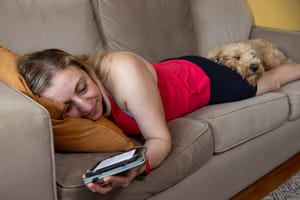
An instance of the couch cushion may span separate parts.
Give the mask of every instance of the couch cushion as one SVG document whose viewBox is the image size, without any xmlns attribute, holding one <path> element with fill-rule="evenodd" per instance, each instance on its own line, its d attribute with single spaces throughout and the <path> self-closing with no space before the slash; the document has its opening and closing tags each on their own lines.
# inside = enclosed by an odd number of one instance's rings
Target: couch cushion
<svg viewBox="0 0 300 200">
<path fill-rule="evenodd" d="M 238 0 L 215 0 L 211 1 L 203 0 L 191 0 L 191 5 L 193 16 L 194 23 L 194 27 L 196 34 L 197 44 L 198 50 L 198 54 L 202 56 L 206 56 L 208 52 L 216 46 L 228 42 L 233 42 L 242 41 L 248 39 L 250 34 L 251 28 L 253 24 L 253 20 L 250 9 L 246 1 Z"/>
<path fill-rule="evenodd" d="M 294 60 L 299 63 L 300 63 L 300 55 L 299 51 L 300 41 L 300 31 L 285 31 L 276 29 L 257 27 L 253 27 L 251 34 L 251 39 L 259 38 L 267 40 L 276 44 L 286 55 Z"/>
<path fill-rule="evenodd" d="M 194 33 L 190 11 L 190 7 L 188 1 L 178 0 L 166 0 L 162 1 L 152 0 L 132 0 L 128 1 L 112 0 L 92 0 L 96 16 L 98 19 L 99 28 L 103 31 L 109 50 L 113 51 L 126 50 L 132 51 L 146 58 L 151 62 L 154 62 L 171 57 L 181 56 L 187 54 L 196 54 L 197 52 Z"/>
<path fill-rule="evenodd" d="M 28 1 L 10 0 L 8 1 L 1 1 L 0 12 L 0 25 L 1 29 L 0 34 L 0 38 L 1 44 L 14 51 L 21 54 L 46 48 L 60 48 L 75 54 L 87 53 L 94 50 L 102 45 L 102 42 L 99 35 L 90 0 L 50 0 Z"/>
<path fill-rule="evenodd" d="M 299 118 L 300 118 L 300 81 L 296 81 L 282 87 L 279 91 L 285 94 L 287 94 L 290 107 L 288 120 L 295 120 Z"/>
<path fill-rule="evenodd" d="M 289 103 L 286 95 L 279 93 L 270 93 L 253 98 L 235 102 L 204 107 L 186 116 L 190 118 L 203 120 L 209 123 L 213 132 L 214 142 L 214 149 L 215 153 L 220 153 L 230 149 L 251 139 L 267 132 L 281 125 L 286 122 L 289 114 Z"/>
<path fill-rule="evenodd" d="M 101 199 L 145 199 L 170 187 L 190 174 L 205 164 L 211 157 L 213 153 L 213 142 L 211 132 L 207 123 L 186 118 L 178 118 L 168 123 L 173 140 L 172 152 L 160 167 L 154 170 L 142 181 L 134 181 L 128 188 L 124 189 L 120 188 L 112 192 L 107 195 L 101 196 Z M 111 154 L 88 153 L 86 154 L 67 154 L 57 153 L 56 156 L 57 181 L 58 187 L 58 195 L 67 199 L 78 200 L 84 199 L 86 200 L 99 198 L 99 193 L 95 194 L 89 191 L 83 184 L 81 176 L 99 160 Z"/>
</svg>

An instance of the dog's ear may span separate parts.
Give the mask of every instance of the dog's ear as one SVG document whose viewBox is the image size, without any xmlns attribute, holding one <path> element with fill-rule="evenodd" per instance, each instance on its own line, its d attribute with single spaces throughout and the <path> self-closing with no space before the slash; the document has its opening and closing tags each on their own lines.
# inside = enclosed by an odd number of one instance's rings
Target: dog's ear
<svg viewBox="0 0 300 200">
<path fill-rule="evenodd" d="M 218 56 L 219 51 L 217 49 L 213 49 L 213 50 L 209 52 L 207 58 L 211 60 L 216 62 L 217 61 L 219 60 L 219 54 Z"/>
<path fill-rule="evenodd" d="M 212 60 L 217 63 L 221 64 L 221 61 L 219 56 L 216 56 L 211 59 Z"/>
<path fill-rule="evenodd" d="M 209 52 L 209 53 L 207 57 L 209 59 L 217 63 L 220 63 L 221 62 L 220 57 L 217 52 L 216 54 L 216 52 L 217 51 L 213 51 Z"/>
</svg>

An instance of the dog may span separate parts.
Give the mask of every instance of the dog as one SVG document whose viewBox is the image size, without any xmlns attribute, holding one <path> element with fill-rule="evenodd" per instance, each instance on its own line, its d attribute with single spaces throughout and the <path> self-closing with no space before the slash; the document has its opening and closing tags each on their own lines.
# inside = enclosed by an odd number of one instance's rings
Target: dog
<svg viewBox="0 0 300 200">
<path fill-rule="evenodd" d="M 222 44 L 222 45 L 216 47 L 209 52 L 207 58 L 213 60 L 213 61 L 226 66 L 239 73 L 250 85 L 255 86 L 257 82 L 264 72 L 284 63 L 295 63 L 291 58 L 286 57 L 284 53 L 274 44 L 265 40 L 261 39 L 253 39 L 242 42 Z"/>
</svg>

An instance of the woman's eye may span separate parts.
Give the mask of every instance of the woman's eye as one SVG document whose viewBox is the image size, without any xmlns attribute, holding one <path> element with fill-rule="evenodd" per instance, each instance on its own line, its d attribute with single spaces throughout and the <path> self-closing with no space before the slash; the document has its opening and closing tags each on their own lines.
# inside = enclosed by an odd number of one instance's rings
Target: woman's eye
<svg viewBox="0 0 300 200">
<path fill-rule="evenodd" d="M 77 93 L 82 94 L 80 93 L 84 93 L 87 89 L 87 84 L 86 83 L 81 85 L 80 86 L 77 90 Z"/>
<path fill-rule="evenodd" d="M 70 112 L 72 108 L 72 103 L 70 102 L 71 103 L 66 103 L 66 112 Z"/>
</svg>

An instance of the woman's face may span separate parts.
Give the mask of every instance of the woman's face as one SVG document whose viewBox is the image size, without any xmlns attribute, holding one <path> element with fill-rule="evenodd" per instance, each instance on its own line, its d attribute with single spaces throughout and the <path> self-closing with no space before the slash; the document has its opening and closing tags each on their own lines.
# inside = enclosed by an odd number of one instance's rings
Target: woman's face
<svg viewBox="0 0 300 200">
<path fill-rule="evenodd" d="M 74 66 L 70 66 L 65 69 L 56 72 L 54 76 L 51 81 L 51 85 L 41 94 L 42 97 L 57 101 L 63 102 L 67 104 L 67 116 L 70 117 L 81 118 L 85 118 L 93 120 L 97 120 L 101 117 L 103 113 L 102 100 L 102 95 L 99 89 L 86 72 Z"/>
</svg>

